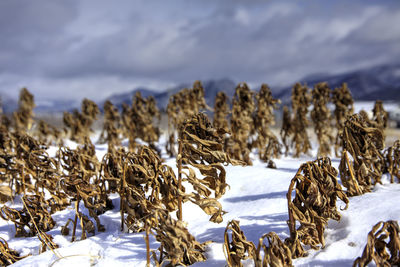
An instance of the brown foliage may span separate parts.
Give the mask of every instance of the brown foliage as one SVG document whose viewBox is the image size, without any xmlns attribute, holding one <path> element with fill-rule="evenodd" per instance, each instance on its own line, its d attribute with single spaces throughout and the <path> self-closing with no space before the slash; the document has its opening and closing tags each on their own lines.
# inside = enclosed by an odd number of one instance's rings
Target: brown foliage
<svg viewBox="0 0 400 267">
<path fill-rule="evenodd" d="M 393 146 L 389 147 L 386 151 L 385 156 L 386 169 L 389 173 L 391 177 L 391 183 L 395 182 L 394 181 L 394 177 L 396 177 L 400 182 L 400 140 L 398 140 L 394 142 Z"/>
<path fill-rule="evenodd" d="M 358 266 L 363 267 L 368 265 L 371 261 L 375 262 L 376 266 L 400 266 L 400 238 L 399 233 L 400 231 L 398 223 L 395 221 L 390 221 L 384 222 L 382 221 L 373 226 L 372 230 L 368 234 L 367 243 L 365 247 L 361 257 L 359 257 L 354 261 L 353 266 Z"/>
<path fill-rule="evenodd" d="M 310 105 L 311 100 L 311 96 L 309 92 L 309 88 L 307 86 L 303 86 L 299 83 L 296 83 L 292 89 L 292 109 L 294 116 L 291 121 L 292 125 L 292 132 L 294 135 L 292 139 L 292 146 L 295 145 L 295 150 L 294 157 L 299 157 L 301 153 L 307 154 L 311 148 L 311 145 L 306 131 L 309 124 L 309 122 L 307 118 L 308 108 Z"/>
<path fill-rule="evenodd" d="M 189 200 L 198 205 L 209 215 L 213 215 L 210 220 L 218 223 L 222 222 L 222 215 L 225 213 L 217 199 L 219 199 L 225 192 L 228 185 L 226 182 L 226 172 L 222 164 L 241 164 L 241 162 L 231 159 L 229 155 L 223 151 L 222 136 L 226 132 L 222 129 L 214 129 L 206 114 L 200 113 L 184 121 L 180 128 L 179 135 L 179 140 L 180 154 L 178 154 L 178 171 L 186 177 L 185 181 L 187 181 L 193 186 L 194 192 L 185 196 L 185 200 Z M 193 169 L 187 165 L 197 168 L 204 177 L 203 179 L 197 178 Z M 188 169 L 189 173 L 181 172 L 182 164 L 184 169 Z M 211 191 L 215 191 L 213 198 L 210 197 Z"/>
<path fill-rule="evenodd" d="M 7 266 L 12 264 L 28 256 L 30 255 L 23 256 L 21 257 L 18 252 L 10 248 L 9 247 L 8 243 L 4 239 L 0 237 L 0 265 L 3 266 Z"/>
<path fill-rule="evenodd" d="M 256 96 L 257 104 L 254 117 L 254 127 L 257 134 L 256 146 L 259 151 L 259 155 L 260 159 L 268 163 L 273 166 L 275 165 L 272 160 L 272 158 L 276 158 L 280 156 L 281 152 L 281 145 L 276 137 L 269 128 L 275 124 L 274 113 L 274 109 L 277 109 L 277 105 L 281 102 L 277 99 L 273 99 L 270 88 L 266 84 L 262 84 L 261 88 L 259 92 Z"/>
<path fill-rule="evenodd" d="M 23 88 L 20 92 L 18 105 L 18 109 L 17 111 L 13 113 L 14 125 L 15 131 L 18 132 L 25 132 L 31 129 L 33 122 L 33 110 L 35 106 L 34 100 L 34 96 L 25 88 Z"/>
<path fill-rule="evenodd" d="M 69 138 L 74 141 L 81 144 L 84 143 L 86 137 L 88 137 L 92 131 L 91 127 L 93 123 L 97 118 L 97 117 L 100 112 L 98 106 L 92 101 L 87 99 L 83 99 L 81 106 L 81 112 L 74 110 L 72 114 L 64 111 L 64 116 L 63 118 L 64 124 L 69 131 Z"/>
<path fill-rule="evenodd" d="M 167 153 L 171 156 L 176 156 L 175 145 L 175 132 L 184 121 L 186 119 L 192 116 L 205 109 L 210 109 L 206 104 L 204 97 L 204 89 L 200 81 L 195 81 L 192 89 L 185 88 L 170 97 L 169 102 L 167 106 L 168 122 L 168 126 L 169 138 L 166 147 Z"/>
<path fill-rule="evenodd" d="M 327 105 L 330 100 L 330 89 L 327 83 L 319 83 L 315 85 L 312 91 L 313 103 L 313 109 L 311 112 L 311 117 L 314 124 L 315 132 L 317 136 L 319 144 L 318 156 L 329 156 L 331 148 L 330 146 L 334 138 L 332 134 L 331 119 L 331 112 Z"/>
<path fill-rule="evenodd" d="M 351 94 L 349 89 L 346 83 L 343 83 L 341 87 L 334 89 L 332 93 L 332 101 L 335 105 L 334 116 L 335 114 L 337 132 L 335 140 L 335 153 L 338 158 L 340 155 L 339 150 L 342 146 L 340 135 L 342 133 L 347 117 L 353 114 L 353 105 L 354 101 Z"/>
<path fill-rule="evenodd" d="M 238 160 L 244 161 L 246 164 L 251 165 L 250 154 L 249 136 L 254 130 L 254 126 L 252 116 L 255 109 L 255 106 L 253 98 L 253 93 L 250 89 L 246 83 L 240 83 L 236 88 L 232 103 L 231 131 L 232 136 L 229 144 L 227 149 L 229 154 L 234 158 Z"/>
<path fill-rule="evenodd" d="M 381 151 L 384 146 L 384 140 L 382 130 L 374 127 L 374 126 L 363 113 L 351 115 L 345 123 L 342 135 L 343 152 L 339 167 L 341 179 L 343 186 L 347 188 L 347 192 L 350 196 L 363 194 L 370 191 L 371 187 L 377 183 L 379 183 L 384 169 L 384 159 Z M 350 160 L 349 153 L 352 158 L 352 162 Z"/>
<path fill-rule="evenodd" d="M 325 245 L 323 234 L 325 227 L 329 219 L 340 220 L 340 215 L 336 208 L 336 199 L 338 198 L 345 202 L 347 209 L 348 199 L 337 180 L 337 170 L 332 166 L 329 158 L 321 158 L 315 161 L 302 164 L 295 176 L 292 180 L 287 194 L 289 215 L 289 222 L 290 238 L 285 241 L 290 248 L 294 258 L 303 256 L 304 252 L 299 243 L 310 246 L 314 249 L 318 249 L 320 244 L 323 248 Z M 300 227 L 296 228 L 296 221 L 300 223 Z M 292 201 L 292 192 L 296 193 Z"/>
</svg>

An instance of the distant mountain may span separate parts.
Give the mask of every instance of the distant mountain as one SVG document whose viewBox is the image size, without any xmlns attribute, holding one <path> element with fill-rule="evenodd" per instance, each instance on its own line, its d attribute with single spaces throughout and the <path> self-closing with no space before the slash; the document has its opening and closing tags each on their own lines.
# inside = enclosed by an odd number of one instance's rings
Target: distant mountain
<svg viewBox="0 0 400 267">
<path fill-rule="evenodd" d="M 299 81 L 303 84 L 306 83 L 309 87 L 313 87 L 317 82 L 328 82 L 329 86 L 333 89 L 342 85 L 345 81 L 352 92 L 353 98 L 357 101 L 372 101 L 378 99 L 386 101 L 400 101 L 400 63 L 395 64 L 388 64 L 335 75 L 323 74 L 317 74 L 305 77 Z M 98 103 L 101 109 L 105 101 L 108 100 L 121 109 L 123 103 L 131 104 L 132 98 L 137 91 L 140 91 L 143 97 L 154 96 L 160 109 L 164 111 L 169 101 L 169 97 L 184 88 L 191 88 L 193 84 L 185 83 L 169 88 L 157 88 L 157 90 L 144 87 L 140 87 L 126 93 L 115 94 Z M 206 103 L 212 108 L 218 91 L 224 91 L 231 99 L 234 93 L 237 83 L 229 79 L 221 79 L 202 81 L 205 92 Z M 36 103 L 35 113 L 43 113 L 69 111 L 80 107 L 80 101 L 56 100 L 52 101 L 44 101 Z M 284 87 L 271 87 L 273 96 L 280 99 L 284 103 L 290 103 L 292 83 Z M 9 113 L 13 111 L 17 108 L 17 101 L 4 95 L 0 97 L 2 98 L 3 109 L 5 113 Z M 251 89 L 259 91 L 259 86 Z"/>
<path fill-rule="evenodd" d="M 339 87 L 346 81 L 355 101 L 373 101 L 379 99 L 381 100 L 400 101 L 400 63 L 396 64 L 382 65 L 370 68 L 350 72 L 336 75 L 323 75 L 319 74 L 305 77 L 299 81 L 303 84 L 306 83 L 309 87 L 313 87 L 316 83 L 323 82 L 327 82 L 332 89 Z M 281 99 L 285 104 L 290 102 L 291 91 L 292 85 L 279 89 L 275 96 Z"/>
<path fill-rule="evenodd" d="M 132 98 L 137 91 L 141 92 L 142 96 L 145 97 L 152 95 L 155 97 L 157 104 L 159 108 L 165 110 L 169 100 L 170 96 L 178 92 L 184 88 L 191 88 L 192 84 L 185 83 L 168 89 L 161 92 L 154 90 L 146 88 L 138 88 L 131 91 L 127 93 L 117 94 L 113 95 L 106 99 L 111 101 L 117 107 L 121 108 L 123 103 L 131 104 Z M 232 80 L 226 79 L 222 79 L 218 80 L 210 80 L 202 82 L 205 92 L 206 103 L 210 106 L 213 107 L 216 95 L 218 91 L 222 91 L 226 92 L 228 96 L 233 96 L 236 85 Z"/>
<path fill-rule="evenodd" d="M 36 102 L 36 106 L 34 110 L 34 112 L 38 114 L 41 113 L 60 113 L 65 111 L 69 111 L 69 112 L 76 108 L 80 109 L 80 104 L 79 100 L 78 102 L 74 100 L 70 100 L 56 99 L 58 100 L 54 100 L 42 101 Z"/>
</svg>

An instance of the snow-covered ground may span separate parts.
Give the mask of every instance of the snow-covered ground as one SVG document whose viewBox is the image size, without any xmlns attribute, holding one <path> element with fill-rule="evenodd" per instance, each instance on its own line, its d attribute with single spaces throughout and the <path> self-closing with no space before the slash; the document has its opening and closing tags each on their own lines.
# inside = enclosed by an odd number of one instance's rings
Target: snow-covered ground
<svg viewBox="0 0 400 267">
<path fill-rule="evenodd" d="M 228 221 L 234 219 L 240 221 L 240 225 L 247 238 L 257 244 L 260 236 L 271 231 L 276 232 L 282 240 L 289 236 L 289 230 L 287 224 L 288 216 L 286 194 L 290 182 L 301 164 L 310 160 L 315 160 L 315 157 L 303 157 L 296 159 L 285 157 L 275 160 L 277 169 L 268 169 L 264 163 L 256 160 L 254 155 L 253 166 L 246 167 L 236 166 L 226 166 L 227 182 L 230 186 L 230 190 L 222 197 L 221 202 L 224 210 L 228 212 L 224 217 L 224 221 L 219 225 L 208 221 L 209 217 L 198 207 L 190 203 L 184 204 L 183 213 L 183 218 L 188 224 L 188 229 L 200 242 L 213 241 L 208 247 L 206 255 L 208 259 L 206 262 L 197 263 L 192 266 L 225 266 L 226 262 L 223 249 L 224 230 Z M 12 266 L 146 266 L 146 248 L 143 234 L 124 233 L 119 230 L 120 223 L 119 200 L 117 195 L 112 196 L 115 208 L 100 216 L 100 221 L 106 226 L 106 232 L 97 234 L 85 240 L 70 243 L 71 236 L 64 237 L 60 234 L 61 228 L 69 218 L 74 219 L 74 206 L 52 215 L 57 224 L 55 228 L 48 232 L 60 247 L 56 252 L 56 256 L 51 250 L 38 255 L 40 243 L 37 237 L 25 238 L 14 238 L 15 231 L 14 224 L 0 219 L 0 236 L 8 242 L 11 248 L 15 249 L 24 255 L 29 253 L 33 255 L 18 262 Z M 294 260 L 294 266 L 351 266 L 356 257 L 361 255 L 367 240 L 367 234 L 378 221 L 395 220 L 400 220 L 400 184 L 390 184 L 386 175 L 382 185 L 376 186 L 373 192 L 356 197 L 350 198 L 349 209 L 341 211 L 342 217 L 340 222 L 330 221 L 325 231 L 326 248 L 317 251 L 309 250 L 310 256 Z M 97 155 L 100 159 L 106 151 L 106 146 L 96 146 Z M 22 208 L 21 202 L 17 200 L 13 203 L 6 203 L 13 207 Z M 160 245 L 151 237 L 151 249 L 157 249 Z M 175 168 L 175 159 L 168 159 L 165 163 Z M 333 164 L 337 167 L 339 163 L 339 159 L 333 159 Z M 337 204 L 339 208 L 346 206 L 338 200 Z M 252 262 L 246 262 L 246 266 L 252 266 Z M 82 203 L 80 210 L 85 210 Z M 77 236 L 80 236 L 79 226 Z M 54 152 L 56 148 L 50 148 Z"/>
</svg>

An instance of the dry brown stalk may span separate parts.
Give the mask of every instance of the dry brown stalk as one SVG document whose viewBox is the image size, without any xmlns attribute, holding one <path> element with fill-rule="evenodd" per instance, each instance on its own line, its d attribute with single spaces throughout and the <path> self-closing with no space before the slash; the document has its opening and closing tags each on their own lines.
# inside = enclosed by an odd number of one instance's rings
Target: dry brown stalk
<svg viewBox="0 0 400 267">
<path fill-rule="evenodd" d="M 257 248 L 256 254 L 255 265 L 257 267 L 271 266 L 272 267 L 289 267 L 293 266 L 292 263 L 292 256 L 291 252 L 289 248 L 285 243 L 281 241 L 277 234 L 275 232 L 271 232 L 263 235 L 259 240 L 259 244 Z M 261 248 L 263 249 L 264 255 L 261 260 Z M 268 246 L 263 243 L 266 238 L 268 242 Z"/>
<path fill-rule="evenodd" d="M 213 124 L 214 128 L 221 128 L 226 129 L 227 132 L 229 129 L 229 123 L 227 119 L 227 117 L 230 113 L 229 101 L 228 96 L 223 92 L 221 91 L 217 93 L 214 106 Z"/>
<path fill-rule="evenodd" d="M 252 117 L 255 107 L 253 97 L 253 93 L 250 89 L 246 83 L 240 83 L 236 88 L 232 103 L 231 131 L 232 136 L 227 149 L 231 157 L 244 162 L 249 165 L 251 165 L 249 143 L 249 137 L 252 132 L 254 132 L 254 126 Z"/>
<path fill-rule="evenodd" d="M 33 110 L 35 106 L 34 100 L 34 96 L 25 88 L 23 88 L 20 92 L 19 98 L 18 109 L 17 111 L 13 113 L 14 124 L 14 128 L 16 132 L 26 132 L 30 130 L 32 126 L 33 122 L 33 114 L 34 116 Z"/>
<path fill-rule="evenodd" d="M 210 220 L 218 223 L 222 222 L 222 215 L 225 213 L 217 199 L 219 199 L 225 192 L 228 185 L 226 182 L 226 172 L 222 164 L 234 164 L 232 165 L 242 164 L 242 162 L 231 159 L 229 155 L 223 151 L 222 135 L 226 132 L 222 129 L 218 129 L 213 128 L 211 123 L 208 118 L 204 113 L 200 113 L 188 119 L 180 126 L 179 135 L 179 140 L 180 154 L 178 154 L 178 172 L 187 178 L 181 180 L 189 182 L 193 187 L 194 191 L 184 197 L 184 201 L 188 200 L 200 206 L 208 215 L 212 215 Z M 203 179 L 197 178 L 194 171 L 189 165 L 199 170 L 201 174 L 205 176 Z M 215 192 L 213 198 L 210 197 L 212 191 Z M 187 169 L 188 173 L 183 172 L 182 169 Z"/>
<path fill-rule="evenodd" d="M 20 254 L 15 250 L 11 249 L 5 239 L 4 239 L 0 237 L 0 265 L 3 266 L 7 266 L 12 264 L 22 259 L 30 255 L 20 256 Z"/>
<path fill-rule="evenodd" d="M 368 234 L 367 243 L 365 247 L 361 257 L 359 257 L 354 261 L 353 266 L 356 267 L 356 266 L 363 267 L 368 265 L 372 260 L 378 266 L 400 266 L 400 238 L 399 234 L 400 230 L 397 221 L 389 221 L 385 222 L 381 221 L 374 225 L 372 229 Z"/>
<path fill-rule="evenodd" d="M 0 217 L 5 220 L 11 220 L 15 225 L 16 232 L 15 237 L 28 237 L 36 235 L 41 231 L 46 232 L 50 230 L 55 226 L 55 222 L 50 215 L 49 208 L 46 204 L 42 195 L 27 195 L 22 198 L 24 203 L 24 208 L 20 210 L 13 209 L 6 206 L 1 207 Z M 25 226 L 29 228 L 29 232 L 26 233 Z"/>
<path fill-rule="evenodd" d="M 294 116 L 292 120 L 292 131 L 294 135 L 292 139 L 292 146 L 295 145 L 295 150 L 294 157 L 299 157 L 301 153 L 307 154 L 311 148 L 311 146 L 307 132 L 307 126 L 310 124 L 307 118 L 308 108 L 310 106 L 311 96 L 309 92 L 309 88 L 304 85 L 303 87 L 300 83 L 296 83 L 292 89 L 292 109 Z"/>
<path fill-rule="evenodd" d="M 168 122 L 168 129 L 169 137 L 168 141 L 166 145 L 166 149 L 167 153 L 171 156 L 176 156 L 175 145 L 175 132 L 183 122 L 186 119 L 192 116 L 205 109 L 211 110 L 209 109 L 211 108 L 207 106 L 204 97 L 204 89 L 200 81 L 195 81 L 192 89 L 185 88 L 170 97 L 169 102 L 167 106 Z"/>
<path fill-rule="evenodd" d="M 384 140 L 382 130 L 373 126 L 366 116 L 361 113 L 350 116 L 345 123 L 342 135 L 343 152 L 341 161 L 339 167 L 340 175 L 343 186 L 347 188 L 347 195 L 352 196 L 362 194 L 370 191 L 372 186 L 381 181 L 381 177 L 384 169 L 384 158 L 381 152 L 384 146 Z M 348 154 L 349 153 L 353 160 L 352 162 Z"/>
<path fill-rule="evenodd" d="M 40 121 L 37 123 L 33 133 L 33 135 L 39 142 L 48 146 L 51 145 L 62 145 L 61 134 L 61 132 L 55 127 L 49 124 L 42 120 L 38 120 Z"/>
<path fill-rule="evenodd" d="M 346 83 L 343 83 L 341 87 L 334 89 L 332 93 L 332 101 L 335 105 L 334 116 L 335 114 L 337 132 L 335 140 L 335 153 L 336 157 L 340 157 L 340 149 L 342 146 L 340 135 L 343 131 L 344 126 L 348 116 L 353 115 L 353 105 L 354 101 L 352 97 L 351 93 Z"/>
<path fill-rule="evenodd" d="M 292 266 L 292 255 L 288 246 L 283 242 L 280 239 L 275 232 L 271 232 L 260 237 L 258 246 L 256 247 L 253 242 L 247 240 L 239 225 L 239 221 L 233 220 L 228 223 L 224 233 L 224 251 L 228 266 L 243 266 L 242 260 L 253 259 L 255 267 L 276 267 L 274 266 L 288 267 Z M 268 240 L 268 245 L 264 244 L 264 240 Z M 263 252 L 263 255 L 260 253 Z"/>
<path fill-rule="evenodd" d="M 231 220 L 227 225 L 224 232 L 224 247 L 225 257 L 227 258 L 227 262 L 229 266 L 237 266 L 242 267 L 243 265 L 241 261 L 253 258 L 256 252 L 256 248 L 253 242 L 247 240 L 244 234 L 239 225 L 239 221 L 235 220 Z"/>
<path fill-rule="evenodd" d="M 327 106 L 330 101 L 330 94 L 331 90 L 326 82 L 315 84 L 313 91 L 312 92 L 313 102 L 313 109 L 311 112 L 311 117 L 314 124 L 315 132 L 317 136 L 319 144 L 318 155 L 319 157 L 329 156 L 331 151 L 331 145 L 334 139 L 332 134 L 331 119 L 331 112 Z"/>
<path fill-rule="evenodd" d="M 282 142 L 285 148 L 285 156 L 288 156 L 289 150 L 289 142 L 288 140 L 289 136 L 293 134 L 293 129 L 289 110 L 290 109 L 286 106 L 283 107 L 282 126 L 280 132 Z"/>
<path fill-rule="evenodd" d="M 128 134 L 130 144 L 129 145 L 131 151 L 134 151 L 137 145 L 135 139 L 138 138 L 148 143 L 151 147 L 155 148 L 154 143 L 159 139 L 160 131 L 153 123 L 154 119 L 159 116 L 159 112 L 156 105 L 154 98 L 149 97 L 147 100 L 142 97 L 140 92 L 137 92 L 133 98 L 132 102 L 132 106 L 129 112 L 130 116 L 129 135 Z"/>
<path fill-rule="evenodd" d="M 391 178 L 391 183 L 394 183 L 394 177 L 397 177 L 398 181 L 400 181 L 400 140 L 398 140 L 394 142 L 393 146 L 389 147 L 386 151 L 385 156 L 386 169 L 389 174 L 390 174 Z"/>
<path fill-rule="evenodd" d="M 376 100 L 372 111 L 373 113 L 373 121 L 375 121 L 378 127 L 383 130 L 388 127 L 388 112 L 384 110 L 383 103 L 381 100 Z"/>
<path fill-rule="evenodd" d="M 199 243 L 187 230 L 182 221 L 172 219 L 170 216 L 165 216 L 165 218 L 160 220 L 158 225 L 155 230 L 156 232 L 156 240 L 161 243 L 160 249 L 160 259 L 156 261 L 157 266 L 161 266 L 165 262 L 169 262 L 168 266 L 174 266 L 181 265 L 186 266 L 191 265 L 197 262 L 205 261 L 206 259 L 204 254 L 206 245 L 210 242 Z"/>
<path fill-rule="evenodd" d="M 81 112 L 74 110 L 72 114 L 67 112 L 64 112 L 63 122 L 66 127 L 66 131 L 69 132 L 69 138 L 74 141 L 81 144 L 84 143 L 86 137 L 88 137 L 92 131 L 91 127 L 93 123 L 97 118 L 97 117 L 100 112 L 97 104 L 90 100 L 85 98 L 82 102 L 81 107 Z"/>
<path fill-rule="evenodd" d="M 120 145 L 120 135 L 122 126 L 120 116 L 118 110 L 111 102 L 107 100 L 104 104 L 103 109 L 104 107 L 104 119 L 103 128 L 99 138 L 98 143 L 102 144 L 107 143 L 109 148 L 114 149 L 114 147 Z"/>
<path fill-rule="evenodd" d="M 309 245 L 314 249 L 319 249 L 319 245 L 325 247 L 325 242 L 323 234 L 326 225 L 329 219 L 340 220 L 340 215 L 336 207 L 336 199 L 338 198 L 345 202 L 347 209 L 348 199 L 337 180 L 338 171 L 332 166 L 329 158 L 321 158 L 315 161 L 302 164 L 295 176 L 291 181 L 287 195 L 288 203 L 289 219 L 288 223 L 290 232 L 290 237 L 285 242 L 291 250 L 293 258 L 301 257 L 305 255 L 304 249 L 301 246 L 300 242 L 305 245 Z M 296 228 L 296 221 L 300 223 L 300 227 Z M 292 192 L 296 193 L 292 201 Z"/>
<path fill-rule="evenodd" d="M 257 134 L 256 147 L 258 148 L 259 154 L 260 159 L 268 163 L 268 167 L 275 167 L 275 164 L 272 160 L 272 158 L 278 158 L 281 154 L 281 145 L 276 137 L 269 128 L 275 124 L 274 113 L 274 109 L 277 109 L 277 106 L 281 101 L 273 98 L 271 91 L 267 84 L 262 84 L 259 92 L 256 96 L 257 103 L 255 112 L 254 117 L 254 127 Z"/>
</svg>

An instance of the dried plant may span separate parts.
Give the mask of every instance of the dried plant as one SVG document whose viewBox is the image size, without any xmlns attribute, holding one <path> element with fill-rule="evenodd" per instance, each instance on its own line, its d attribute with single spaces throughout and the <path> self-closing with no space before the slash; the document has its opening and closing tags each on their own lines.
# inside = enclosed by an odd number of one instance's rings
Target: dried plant
<svg viewBox="0 0 400 267">
<path fill-rule="evenodd" d="M 122 126 L 120 116 L 118 110 L 111 102 L 112 101 L 107 100 L 104 104 L 103 109 L 104 107 L 104 119 L 103 128 L 99 138 L 98 143 L 102 144 L 107 143 L 109 148 L 113 149 L 116 146 L 120 146 L 120 133 Z"/>
<path fill-rule="evenodd" d="M 239 221 L 235 220 L 231 220 L 227 225 L 224 232 L 224 247 L 225 257 L 227 258 L 227 262 L 229 266 L 238 266 L 242 267 L 243 265 L 241 261 L 253 258 L 256 252 L 256 248 L 253 242 L 247 240 L 244 234 L 239 225 Z"/>
<path fill-rule="evenodd" d="M 281 101 L 273 98 L 270 88 L 266 84 L 262 84 L 259 92 L 256 96 L 257 103 L 254 118 L 254 127 L 257 134 L 256 147 L 258 148 L 259 154 L 260 159 L 268 163 L 268 167 L 275 167 L 275 165 L 271 158 L 278 158 L 281 154 L 281 145 L 276 137 L 269 128 L 275 124 L 274 113 L 274 109 L 277 109 L 277 106 Z"/>
<path fill-rule="evenodd" d="M 50 230 L 55 226 L 55 222 L 50 215 L 49 208 L 44 200 L 43 196 L 39 195 L 27 195 L 22 198 L 25 207 L 21 210 L 12 209 L 5 205 L 0 209 L 0 217 L 5 220 L 12 221 L 15 225 L 16 232 L 15 237 L 28 237 L 40 234 L 41 231 L 46 232 Z M 25 231 L 25 227 L 29 228 L 29 232 Z"/>
<path fill-rule="evenodd" d="M 35 106 L 34 100 L 34 96 L 25 88 L 23 88 L 20 92 L 19 98 L 18 109 L 17 111 L 13 113 L 14 125 L 15 131 L 18 132 L 26 132 L 31 129 L 33 122 L 33 110 Z"/>
<path fill-rule="evenodd" d="M 254 130 L 252 115 L 255 109 L 253 97 L 253 93 L 250 89 L 246 83 L 241 83 L 236 87 L 232 105 L 231 130 L 232 135 L 230 144 L 227 149 L 232 158 L 243 161 L 247 164 L 251 166 L 250 153 L 249 136 Z"/>
<path fill-rule="evenodd" d="M 30 255 L 23 256 L 20 256 L 20 255 L 17 251 L 10 248 L 6 240 L 0 237 L 0 265 L 3 266 L 7 266 L 12 264 L 20 260 L 25 258 Z"/>
<path fill-rule="evenodd" d="M 338 171 L 332 166 L 329 158 L 321 158 L 315 161 L 302 164 L 295 176 L 291 181 L 287 195 L 289 216 L 288 222 L 290 233 L 290 237 L 285 242 L 291 250 L 293 259 L 305 255 L 304 249 L 301 247 L 300 243 L 307 245 L 314 249 L 318 249 L 320 244 L 323 248 L 325 244 L 323 233 L 326 225 L 329 219 L 340 220 L 340 215 L 336 207 L 336 199 L 338 198 L 345 202 L 347 209 L 348 199 L 337 180 Z M 296 221 L 301 225 L 296 229 Z M 292 192 L 296 193 L 292 200 Z"/>
<path fill-rule="evenodd" d="M 395 182 L 394 181 L 394 177 L 397 177 L 398 181 L 400 181 L 400 140 L 398 140 L 394 142 L 393 146 L 389 147 L 386 151 L 385 156 L 386 169 L 389 174 L 390 174 L 391 178 L 391 183 Z"/>
<path fill-rule="evenodd" d="M 293 134 L 293 130 L 292 123 L 289 111 L 289 108 L 286 106 L 284 106 L 283 109 L 282 124 L 280 132 L 280 137 L 281 135 L 282 142 L 285 148 L 285 156 L 288 156 L 289 150 L 289 143 L 288 138 Z"/>
<path fill-rule="evenodd" d="M 214 106 L 213 124 L 214 128 L 221 128 L 226 129 L 227 132 L 229 129 L 229 123 L 227 119 L 227 115 L 228 116 L 230 112 L 229 101 L 228 96 L 222 91 L 221 91 L 217 93 Z"/>
<path fill-rule="evenodd" d="M 85 144 L 77 148 L 77 150 L 71 150 L 67 148 L 61 148 L 58 153 L 59 162 L 65 172 L 60 182 L 60 185 L 65 193 L 75 199 L 75 216 L 72 237 L 73 242 L 75 239 L 75 234 L 78 218 L 80 222 L 82 230 L 82 235 L 81 239 L 85 239 L 87 235 L 86 233 L 94 233 L 94 224 L 85 216 L 79 211 L 79 204 L 82 199 L 84 205 L 88 210 L 90 215 L 96 222 L 98 231 L 104 231 L 105 229 L 103 225 L 101 225 L 98 215 L 103 213 L 107 210 L 112 208 L 112 203 L 108 197 L 104 186 L 104 182 L 100 176 L 100 164 L 96 157 L 94 147 L 89 138 L 85 138 Z"/>
<path fill-rule="evenodd" d="M 319 144 L 318 155 L 322 157 L 330 155 L 331 149 L 331 143 L 335 140 L 332 134 L 331 119 L 331 112 L 327 106 L 330 101 L 330 89 L 327 83 L 323 82 L 315 85 L 312 91 L 313 105 L 313 109 L 311 112 L 311 117 L 314 124 L 315 132 L 317 136 Z"/>
<path fill-rule="evenodd" d="M 233 160 L 223 151 L 222 136 L 226 132 L 222 129 L 217 130 L 213 127 L 207 116 L 202 112 L 188 119 L 180 126 L 179 135 L 178 174 L 179 189 L 181 189 L 182 175 L 186 176 L 185 181 L 189 182 L 193 187 L 194 191 L 186 196 L 184 200 L 186 199 L 196 204 L 205 211 L 208 215 L 212 215 L 210 220 L 214 222 L 221 223 L 224 212 L 218 200 L 225 192 L 228 185 L 226 182 L 226 172 L 222 164 L 241 164 L 241 161 Z M 199 170 L 201 174 L 205 176 L 203 179 L 197 178 L 194 171 L 189 165 Z M 181 206 L 178 218 L 182 220 Z M 188 169 L 188 173 L 182 172 L 182 169 Z M 214 193 L 214 197 L 210 198 L 212 190 Z"/>
<path fill-rule="evenodd" d="M 292 255 L 290 250 L 288 246 L 283 242 L 280 239 L 275 232 L 271 232 L 263 235 L 259 240 L 259 244 L 256 251 L 255 264 L 256 267 L 272 266 L 275 267 L 289 267 L 293 266 L 292 263 Z M 263 249 L 264 255 L 261 260 L 261 248 Z M 266 238 L 268 242 L 268 245 L 265 245 L 264 241 Z"/>
<path fill-rule="evenodd" d="M 361 257 L 359 257 L 354 261 L 353 266 L 358 266 L 363 267 L 368 265 L 371 261 L 375 262 L 376 266 L 400 266 L 400 240 L 399 231 L 400 231 L 398 223 L 395 221 L 390 221 L 384 222 L 382 221 L 373 226 L 372 230 L 368 234 L 367 243 L 365 247 Z"/>
<path fill-rule="evenodd" d="M 46 145 L 53 145 L 51 144 L 58 145 L 62 145 L 61 134 L 61 132 L 55 127 L 49 124 L 42 120 L 39 120 L 34 135 L 39 142 Z"/>
<path fill-rule="evenodd" d="M 293 129 L 292 130 L 294 135 L 292 139 L 292 143 L 295 147 L 294 157 L 299 157 L 301 153 L 307 154 L 311 147 L 311 146 L 307 132 L 307 126 L 310 124 L 307 118 L 308 108 L 310 106 L 311 96 L 309 90 L 307 86 L 303 86 L 299 83 L 296 83 L 292 89 L 292 109 L 294 116 L 292 120 L 291 119 Z"/>
<path fill-rule="evenodd" d="M 242 261 L 244 260 L 253 259 L 255 267 L 281 266 L 286 267 L 292 266 L 292 255 L 288 246 L 283 242 L 280 239 L 275 232 L 271 232 L 260 237 L 258 246 L 256 247 L 253 242 L 247 240 L 239 225 L 239 221 L 234 220 L 230 221 L 225 229 L 224 236 L 224 248 L 225 256 L 227 260 L 228 266 L 243 266 Z M 264 244 L 264 240 L 268 240 L 268 245 Z M 260 253 L 263 252 L 263 255 Z"/>
<path fill-rule="evenodd" d="M 384 159 L 381 151 L 384 146 L 384 140 L 382 130 L 376 127 L 375 129 L 365 114 L 361 113 L 350 116 L 345 123 L 342 135 L 343 152 L 339 167 L 341 179 L 343 186 L 347 188 L 347 194 L 350 196 L 359 195 L 370 191 L 371 187 L 377 183 L 380 183 L 382 174 L 384 169 Z"/>
<path fill-rule="evenodd" d="M 346 83 L 343 83 L 341 87 L 334 89 L 332 93 L 332 101 L 335 105 L 334 116 L 335 114 L 337 132 L 335 140 L 335 153 L 336 157 L 340 157 L 340 150 L 339 150 L 342 146 L 340 135 L 343 131 L 344 126 L 348 116 L 353 115 L 353 105 L 354 101 L 352 97 L 351 93 Z"/>
<path fill-rule="evenodd" d="M 97 104 L 92 101 L 88 99 L 83 99 L 81 106 L 81 112 L 74 110 L 72 114 L 64 111 L 64 116 L 63 118 L 64 124 L 69 130 L 69 138 L 74 141 L 78 143 L 84 143 L 86 137 L 88 137 L 92 131 L 91 127 L 93 123 L 97 118 L 100 112 Z"/>
<path fill-rule="evenodd" d="M 373 113 L 373 121 L 375 121 L 377 125 L 377 127 L 383 130 L 386 128 L 387 128 L 388 122 L 388 112 L 384 110 L 383 103 L 381 100 L 376 100 L 372 111 Z"/>
<path fill-rule="evenodd" d="M 201 262 L 206 260 L 205 254 L 205 248 L 208 242 L 200 243 L 188 232 L 182 221 L 172 219 L 170 216 L 165 216 L 165 218 L 160 220 L 158 225 L 155 230 L 156 232 L 155 236 L 157 241 L 161 243 L 159 250 L 160 252 L 160 259 L 156 261 L 156 257 L 154 256 L 157 266 L 161 266 L 163 262 L 169 262 L 168 266 L 174 266 L 181 265 L 186 266 L 191 265 L 197 262 Z"/>
<path fill-rule="evenodd" d="M 132 102 L 132 106 L 129 113 L 131 117 L 130 120 L 131 124 L 129 127 L 129 136 L 130 148 L 132 151 L 136 148 L 136 143 L 135 139 L 138 138 L 146 142 L 153 148 L 155 148 L 154 144 L 159 138 L 160 133 L 159 128 L 153 125 L 154 118 L 159 116 L 159 112 L 156 106 L 154 98 L 145 99 L 142 97 L 140 92 L 136 92 L 135 96 L 133 98 Z"/>
<path fill-rule="evenodd" d="M 170 97 L 169 102 L 167 106 L 168 122 L 168 130 L 169 136 L 168 141 L 166 145 L 166 149 L 167 153 L 171 156 L 176 156 L 175 145 L 175 132 L 183 122 L 186 118 L 190 118 L 192 116 L 205 109 L 210 110 L 205 101 L 204 96 L 204 89 L 200 81 L 195 81 L 192 89 L 185 88 Z"/>
</svg>

